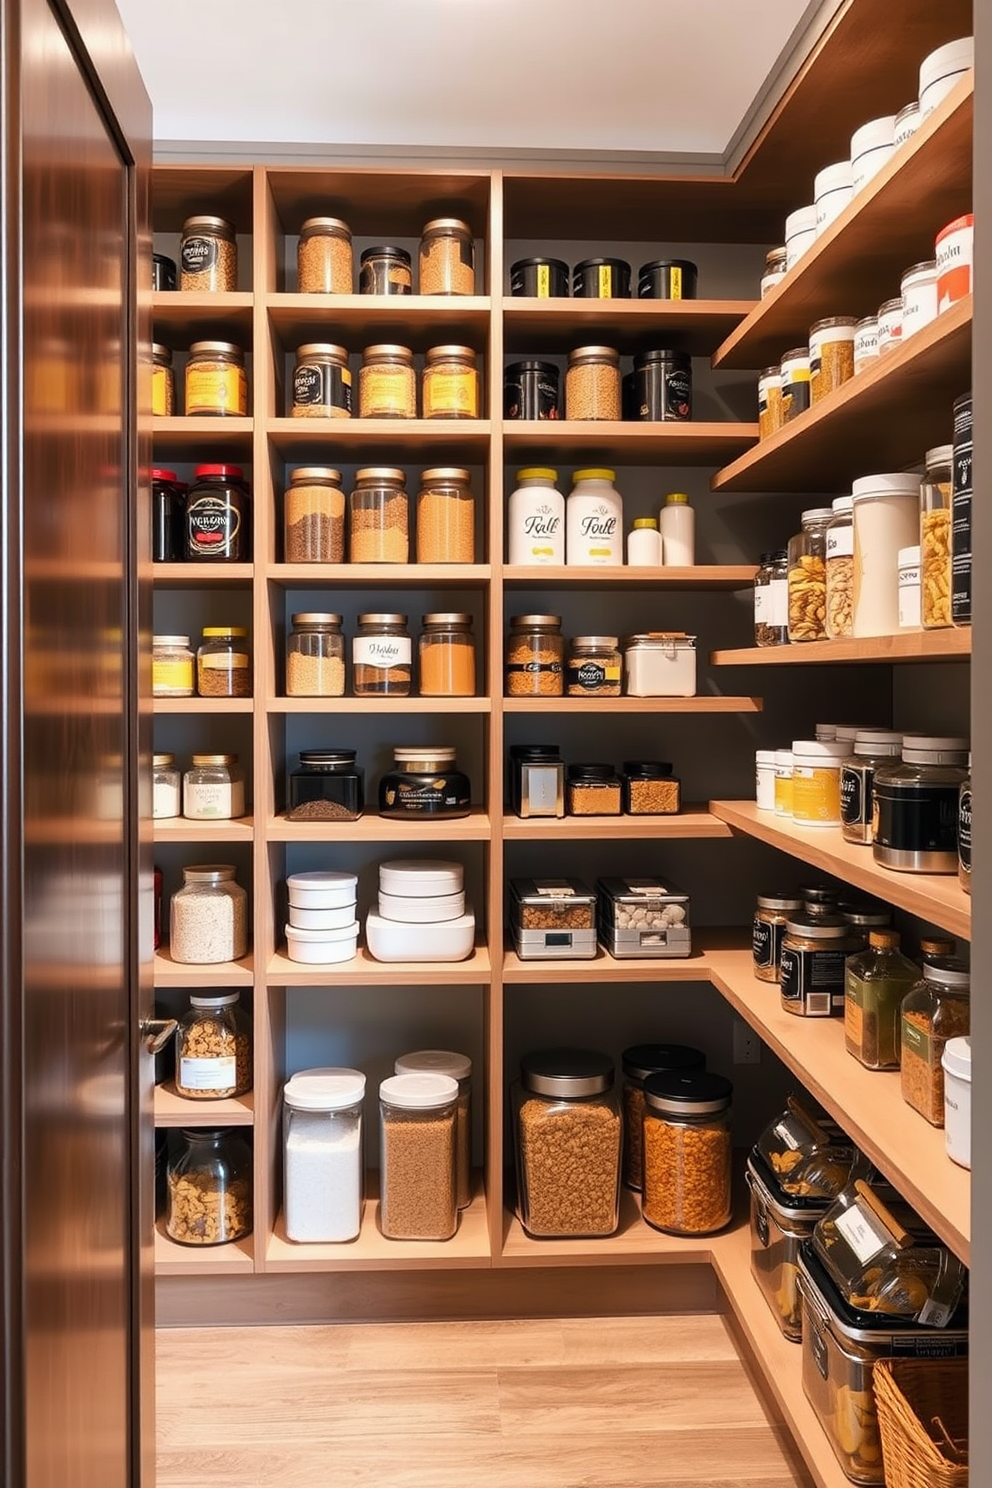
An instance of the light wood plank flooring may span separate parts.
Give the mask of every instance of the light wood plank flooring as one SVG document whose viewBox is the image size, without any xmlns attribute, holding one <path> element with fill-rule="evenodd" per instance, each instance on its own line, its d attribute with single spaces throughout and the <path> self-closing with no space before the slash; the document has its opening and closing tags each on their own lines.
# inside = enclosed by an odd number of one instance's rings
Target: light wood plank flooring
<svg viewBox="0 0 992 1488">
<path fill-rule="evenodd" d="M 158 1488 L 520 1488 L 806 1488 L 808 1479 L 786 1454 L 765 1415 L 722 1317 L 681 1315 L 667 1317 L 161 1330 L 158 1336 Z"/>
</svg>

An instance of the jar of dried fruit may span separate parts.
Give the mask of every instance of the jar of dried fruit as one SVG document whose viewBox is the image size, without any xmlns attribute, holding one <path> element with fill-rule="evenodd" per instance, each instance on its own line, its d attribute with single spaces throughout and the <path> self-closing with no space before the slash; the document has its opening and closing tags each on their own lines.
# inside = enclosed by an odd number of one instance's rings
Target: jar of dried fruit
<svg viewBox="0 0 992 1488">
<path fill-rule="evenodd" d="M 726 1227 L 731 1218 L 731 1082 L 725 1078 L 699 1069 L 653 1073 L 644 1081 L 643 1172 L 642 1214 L 649 1224 L 665 1232 L 686 1235 L 710 1234 Z"/>
<path fill-rule="evenodd" d="M 926 451 L 925 472 L 921 485 L 920 549 L 921 617 L 924 628 L 943 628 L 951 625 L 952 559 L 953 445 L 945 445 Z"/>
<path fill-rule="evenodd" d="M 343 220 L 328 216 L 315 216 L 304 221 L 301 228 L 297 252 L 299 293 L 351 294 L 353 286 L 353 259 L 351 230 Z"/>
<path fill-rule="evenodd" d="M 851 636 L 853 632 L 854 567 L 853 496 L 845 495 L 834 500 L 832 504 L 833 514 L 826 529 L 825 578 L 826 610 L 824 627 L 828 638 L 833 639 Z"/>
<path fill-rule="evenodd" d="M 423 229 L 419 253 L 419 288 L 422 295 L 471 295 L 475 293 L 475 246 L 470 226 L 460 219 L 443 217 L 429 221 Z"/>
<path fill-rule="evenodd" d="M 407 563 L 409 558 L 409 500 L 405 487 L 405 474 L 401 469 L 390 467 L 366 467 L 356 471 L 356 484 L 350 498 L 350 536 L 349 557 L 350 563 Z"/>
<path fill-rule="evenodd" d="M 508 696 L 562 696 L 564 689 L 565 642 L 561 630 L 561 617 L 550 615 L 519 615 L 511 618 L 506 655 L 506 692 Z"/>
<path fill-rule="evenodd" d="M 212 1100 L 238 1096 L 252 1088 L 251 1023 L 246 1011 L 240 1006 L 238 991 L 190 993 L 190 1006 L 179 1022 L 175 1036 L 176 1052 L 176 1090 L 182 1097 L 199 1100 Z"/>
<path fill-rule="evenodd" d="M 292 629 L 287 643 L 286 696 L 339 697 L 345 693 L 345 657 L 341 615 L 327 612 L 301 612 L 292 615 Z"/>
<path fill-rule="evenodd" d="M 833 516 L 832 508 L 815 508 L 802 513 L 802 531 L 789 540 L 788 553 L 789 641 L 802 642 L 822 639 L 825 634 L 826 600 L 826 529 Z"/>
</svg>

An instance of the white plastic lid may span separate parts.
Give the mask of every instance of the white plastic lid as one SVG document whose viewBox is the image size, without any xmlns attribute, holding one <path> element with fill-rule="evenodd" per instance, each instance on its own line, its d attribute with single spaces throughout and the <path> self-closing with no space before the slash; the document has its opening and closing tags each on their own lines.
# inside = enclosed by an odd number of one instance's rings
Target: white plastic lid
<svg viewBox="0 0 992 1488">
<path fill-rule="evenodd" d="M 472 1077 L 472 1061 L 468 1056 L 453 1051 L 432 1049 L 416 1051 L 399 1057 L 395 1061 L 394 1070 L 395 1074 L 425 1073 L 437 1073 L 446 1075 L 457 1081 Z"/>
<path fill-rule="evenodd" d="M 190 635 L 153 635 L 153 649 L 190 648 Z"/>
<path fill-rule="evenodd" d="M 357 890 L 358 877 L 355 873 L 317 870 L 294 873 L 288 876 L 286 881 L 288 890 L 296 888 L 304 890 L 342 890 L 347 888 Z"/>
<path fill-rule="evenodd" d="M 921 550 L 920 545 L 914 545 L 897 550 L 897 563 L 899 568 L 910 568 L 919 567 L 921 559 Z"/>
<path fill-rule="evenodd" d="M 843 189 L 851 189 L 853 181 L 851 161 L 848 159 L 836 162 L 821 169 L 814 178 L 814 198 L 818 201 L 824 196 L 836 190 Z"/>
<path fill-rule="evenodd" d="M 359 930 L 359 922 L 356 920 L 347 926 L 335 929 L 307 929 L 288 924 L 284 927 L 287 940 L 295 940 L 301 943 L 324 944 L 340 942 L 356 938 Z"/>
<path fill-rule="evenodd" d="M 793 742 L 792 752 L 794 764 L 799 765 L 806 763 L 818 764 L 829 767 L 849 754 L 849 741 L 812 741 L 798 740 Z"/>
<path fill-rule="evenodd" d="M 919 77 L 919 91 L 921 96 L 931 83 L 957 72 L 962 72 L 974 66 L 974 36 L 967 36 L 946 43 L 928 55 L 921 63 Z"/>
<path fill-rule="evenodd" d="M 959 765 L 963 764 L 969 750 L 969 739 L 958 736 L 907 735 L 904 740 L 902 758 L 905 763 L 944 764 Z"/>
<path fill-rule="evenodd" d="M 395 1074 L 383 1080 L 379 1089 L 380 1099 L 390 1105 L 408 1109 L 431 1109 L 449 1104 L 457 1098 L 458 1086 L 455 1079 L 445 1074 L 429 1072 Z"/>
<path fill-rule="evenodd" d="M 852 165 L 861 156 L 877 148 L 894 145 L 896 115 L 886 115 L 869 121 L 856 130 L 851 138 L 850 152 Z"/>
<path fill-rule="evenodd" d="M 755 756 L 757 765 L 774 765 L 776 762 L 777 751 L 758 749 Z"/>
<path fill-rule="evenodd" d="M 793 750 L 781 749 L 775 752 L 775 762 L 777 766 L 791 766 L 793 762 Z"/>
<path fill-rule="evenodd" d="M 815 725 L 815 736 L 818 741 L 823 742 L 828 742 L 833 741 L 836 737 L 837 725 L 830 723 L 824 723 Z"/>
<path fill-rule="evenodd" d="M 785 236 L 786 242 L 804 232 L 815 232 L 817 215 L 815 203 L 797 209 L 787 216 L 785 224 Z"/>
<path fill-rule="evenodd" d="M 283 1094 L 287 1104 L 300 1110 L 330 1111 L 348 1108 L 364 1098 L 367 1077 L 359 1070 L 343 1067 L 323 1067 L 299 1071 L 285 1083 Z"/>
<path fill-rule="evenodd" d="M 852 495 L 855 505 L 860 501 L 889 495 L 904 496 L 912 496 L 918 500 L 920 489 L 920 477 L 916 474 L 898 473 L 886 473 L 864 476 L 854 481 L 852 485 Z"/>
<path fill-rule="evenodd" d="M 802 512 L 801 517 L 801 524 L 804 526 L 809 522 L 829 519 L 833 514 L 832 507 L 826 507 L 824 508 L 818 508 L 808 509 Z"/>
<path fill-rule="evenodd" d="M 201 1008 L 229 1006 L 238 1002 L 240 994 L 237 990 L 232 992 L 226 992 L 190 994 L 189 1000 L 191 1006 Z"/>
<path fill-rule="evenodd" d="M 853 496 L 849 494 L 835 498 L 832 503 L 832 509 L 834 513 L 845 513 L 851 511 L 853 507 Z"/>
<path fill-rule="evenodd" d="M 862 727 L 859 725 L 837 725 L 835 729 L 835 741 L 852 743 Z"/>
<path fill-rule="evenodd" d="M 413 897 L 436 896 L 460 891 L 464 884 L 464 869 L 462 864 L 452 861 L 426 858 L 388 860 L 379 865 L 379 888 L 389 893 Z"/>
<path fill-rule="evenodd" d="M 970 1083 L 972 1062 L 970 1036 L 959 1036 L 947 1040 L 940 1062 L 945 1072 Z"/>
</svg>

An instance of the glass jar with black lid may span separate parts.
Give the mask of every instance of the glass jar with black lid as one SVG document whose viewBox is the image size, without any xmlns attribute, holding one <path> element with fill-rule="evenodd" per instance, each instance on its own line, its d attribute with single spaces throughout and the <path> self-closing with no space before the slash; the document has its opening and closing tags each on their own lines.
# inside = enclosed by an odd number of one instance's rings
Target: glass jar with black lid
<svg viewBox="0 0 992 1488">
<path fill-rule="evenodd" d="M 356 751 L 350 749 L 300 750 L 298 768 L 292 771 L 289 782 L 289 806 L 286 814 L 288 820 L 353 821 L 360 817 L 364 808 L 363 769 L 355 764 Z"/>
<path fill-rule="evenodd" d="M 705 1068 L 706 1058 L 703 1052 L 690 1046 L 669 1043 L 636 1045 L 625 1049 L 622 1054 L 623 1087 L 622 1096 L 624 1119 L 624 1184 L 638 1193 L 642 1188 L 643 1165 L 642 1129 L 644 1114 L 644 1081 L 654 1074 L 667 1071 L 701 1070 Z"/>
<path fill-rule="evenodd" d="M 687 421 L 692 419 L 692 362 L 689 353 L 667 349 L 656 349 L 637 354 L 634 360 L 635 386 L 635 415 L 638 421 Z"/>
<path fill-rule="evenodd" d="M 151 470 L 152 524 L 152 562 L 178 562 L 185 560 L 185 485 L 179 481 L 175 471 L 156 467 Z"/>
<path fill-rule="evenodd" d="M 638 815 L 660 815 L 677 814 L 681 808 L 681 781 L 673 775 L 671 762 L 657 761 L 629 760 L 622 763 L 621 779 L 622 783 L 622 809 L 625 814 Z"/>
<path fill-rule="evenodd" d="M 514 297 L 550 298 L 569 297 L 569 267 L 564 261 L 553 258 L 534 256 L 515 261 L 510 268 L 510 294 Z"/>
<path fill-rule="evenodd" d="M 724 1228 L 730 1222 L 732 1149 L 731 1122 L 732 1084 L 725 1077 L 699 1069 L 666 1071 L 652 1074 L 644 1081 L 644 1096 L 642 1213 L 645 1221 L 664 1232 L 687 1235 L 709 1234 Z"/>
<path fill-rule="evenodd" d="M 379 814 L 392 819 L 418 819 L 449 820 L 469 816 L 471 809 L 471 784 L 468 776 L 457 768 L 455 747 L 428 745 L 420 747 L 398 747 L 394 749 L 394 768 L 382 776 L 379 787 Z"/>
<path fill-rule="evenodd" d="M 403 248 L 389 245 L 376 245 L 363 251 L 360 258 L 359 291 L 363 294 L 390 295 L 410 295 L 412 291 L 412 255 Z"/>
<path fill-rule="evenodd" d="M 603 257 L 586 259 L 576 264 L 573 269 L 573 297 L 608 299 L 631 298 L 631 271 L 629 263 L 621 259 Z"/>
<path fill-rule="evenodd" d="M 555 363 L 532 359 L 507 364 L 504 373 L 504 417 L 509 420 L 559 420 L 561 411 L 560 370 Z"/>
<path fill-rule="evenodd" d="M 842 1014 L 844 1009 L 846 958 L 859 952 L 863 946 L 862 935 L 839 914 L 807 912 L 788 918 L 781 948 L 780 971 L 781 1006 L 788 1012 L 805 1017 L 828 1017 Z"/>
<path fill-rule="evenodd" d="M 876 769 L 873 781 L 873 854 L 875 861 L 898 871 L 956 874 L 957 870 L 957 832 L 959 788 L 967 776 L 968 741 L 958 736 L 907 736 L 903 742 L 901 763 L 889 762 Z"/>
<path fill-rule="evenodd" d="M 593 762 L 568 765 L 566 788 L 566 814 L 573 816 L 606 815 L 621 815 L 621 781 L 612 764 Z"/>
<path fill-rule="evenodd" d="M 195 467 L 193 483 L 185 500 L 185 556 L 188 561 L 227 563 L 249 562 L 251 557 L 251 515 L 249 489 L 241 467 L 231 464 L 205 464 Z"/>
</svg>

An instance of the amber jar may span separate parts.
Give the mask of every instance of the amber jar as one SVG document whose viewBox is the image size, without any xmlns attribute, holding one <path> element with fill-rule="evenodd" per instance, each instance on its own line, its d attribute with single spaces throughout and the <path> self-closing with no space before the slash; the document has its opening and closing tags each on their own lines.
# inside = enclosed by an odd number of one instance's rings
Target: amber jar
<svg viewBox="0 0 992 1488">
<path fill-rule="evenodd" d="M 351 294 L 353 285 L 353 259 L 351 230 L 343 220 L 332 217 L 315 216 L 302 223 L 297 252 L 299 293 Z"/>
<path fill-rule="evenodd" d="M 378 344 L 365 348 L 359 376 L 359 416 L 363 418 L 415 418 L 417 410 L 416 395 L 416 378 L 412 351 L 402 345 Z"/>
<path fill-rule="evenodd" d="M 453 218 L 437 218 L 428 222 L 423 229 L 419 253 L 419 288 L 422 295 L 471 295 L 475 293 L 475 253 L 474 240 L 469 226 L 463 221 Z"/>
<path fill-rule="evenodd" d="M 452 467 L 437 467 L 423 471 L 417 503 L 416 550 L 418 563 L 447 563 L 472 564 L 475 560 L 475 505 L 468 469 Z"/>
<path fill-rule="evenodd" d="M 479 376 L 476 366 L 476 354 L 469 346 L 445 345 L 427 350 L 422 378 L 422 409 L 424 418 L 479 418 Z"/>
</svg>

